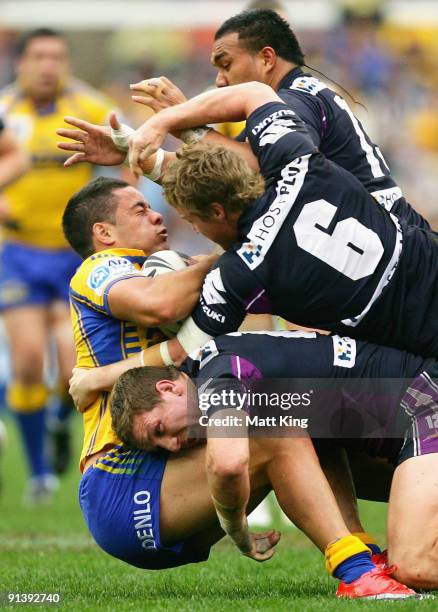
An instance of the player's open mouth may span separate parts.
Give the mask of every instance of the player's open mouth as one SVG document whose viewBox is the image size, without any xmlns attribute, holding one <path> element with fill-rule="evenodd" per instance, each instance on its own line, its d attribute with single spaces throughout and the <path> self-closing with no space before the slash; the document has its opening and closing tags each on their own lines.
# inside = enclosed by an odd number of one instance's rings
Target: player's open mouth
<svg viewBox="0 0 438 612">
<path fill-rule="evenodd" d="M 159 235 L 163 237 L 163 238 L 167 238 L 168 237 L 168 233 L 167 228 L 165 228 L 159 232 Z"/>
</svg>

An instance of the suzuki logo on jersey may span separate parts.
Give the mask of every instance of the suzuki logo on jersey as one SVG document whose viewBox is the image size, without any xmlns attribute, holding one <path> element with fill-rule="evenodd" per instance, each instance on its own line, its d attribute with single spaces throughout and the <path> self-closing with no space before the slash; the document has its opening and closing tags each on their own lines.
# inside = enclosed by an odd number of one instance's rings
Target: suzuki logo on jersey
<svg viewBox="0 0 438 612">
<path fill-rule="evenodd" d="M 225 290 L 221 276 L 220 268 L 216 268 L 209 273 L 206 277 L 204 282 L 202 294 L 203 299 L 207 305 L 220 304 L 226 303 L 226 300 L 222 297 L 221 292 L 225 292 Z"/>
<path fill-rule="evenodd" d="M 293 129 L 296 125 L 294 121 L 295 120 L 287 119 L 277 121 L 264 131 L 261 137 L 259 142 L 259 146 L 262 147 L 269 144 L 274 144 L 280 139 L 287 134 L 296 131 Z"/>
<path fill-rule="evenodd" d="M 252 135 L 256 135 L 266 127 L 270 124 L 279 119 L 286 116 L 295 116 L 295 112 L 290 109 L 283 109 L 270 114 L 252 129 Z"/>
<path fill-rule="evenodd" d="M 334 358 L 333 365 L 339 367 L 350 368 L 354 367 L 356 358 L 356 341 L 347 337 L 340 337 L 335 334 L 332 338 L 334 351 Z"/>
</svg>

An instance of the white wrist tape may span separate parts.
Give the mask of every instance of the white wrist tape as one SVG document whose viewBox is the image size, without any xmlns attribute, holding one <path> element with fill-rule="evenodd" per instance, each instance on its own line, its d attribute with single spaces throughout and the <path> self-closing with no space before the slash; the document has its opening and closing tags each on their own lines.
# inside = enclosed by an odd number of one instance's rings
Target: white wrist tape
<svg viewBox="0 0 438 612">
<path fill-rule="evenodd" d="M 212 129 L 211 127 L 207 126 L 199 126 L 199 127 L 183 129 L 180 133 L 180 137 L 182 141 L 186 144 L 195 144 L 204 138 Z"/>
<path fill-rule="evenodd" d="M 129 126 L 125 124 L 120 124 L 120 129 L 114 130 L 111 126 L 111 138 L 113 142 L 118 149 L 122 151 L 128 151 L 129 147 L 129 140 L 131 136 L 135 133 L 135 130 Z"/>
<path fill-rule="evenodd" d="M 165 155 L 165 151 L 160 148 L 155 152 L 156 160 L 153 168 L 150 173 L 143 173 L 143 175 L 153 181 L 155 181 L 159 179 L 161 175 L 162 171 L 162 166 Z"/>
<path fill-rule="evenodd" d="M 219 523 L 224 532 L 231 538 L 242 553 L 248 553 L 251 549 L 251 540 L 249 530 L 246 522 L 246 526 L 237 528 L 234 522 L 222 516 L 216 507 L 216 512 L 218 517 Z"/>
<path fill-rule="evenodd" d="M 160 355 L 163 361 L 164 365 L 168 366 L 171 365 L 175 366 L 175 364 L 170 355 L 168 347 L 168 341 L 167 341 L 160 343 Z"/>
<path fill-rule="evenodd" d="M 142 367 L 145 367 L 144 358 L 144 351 L 143 349 L 140 353 L 140 359 L 139 357 L 140 362 L 140 366 Z"/>
<path fill-rule="evenodd" d="M 197 326 L 192 317 L 188 317 L 184 322 L 179 331 L 176 337 L 187 354 L 188 354 L 202 346 L 212 338 L 212 336 L 205 333 Z"/>
</svg>

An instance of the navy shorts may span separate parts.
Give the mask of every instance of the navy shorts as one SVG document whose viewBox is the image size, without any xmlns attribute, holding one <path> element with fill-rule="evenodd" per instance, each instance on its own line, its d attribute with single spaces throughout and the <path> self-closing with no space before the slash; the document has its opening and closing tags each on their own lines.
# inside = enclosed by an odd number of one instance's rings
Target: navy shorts
<svg viewBox="0 0 438 612">
<path fill-rule="evenodd" d="M 69 249 L 44 249 L 17 243 L 5 242 L 2 246 L 0 253 L 0 309 L 4 309 L 27 305 L 47 305 L 56 300 L 69 301 L 69 283 L 82 261 L 78 255 Z"/>
<path fill-rule="evenodd" d="M 169 546 L 162 545 L 160 533 L 160 489 L 169 452 L 163 451 L 150 453 L 140 450 L 128 450 L 121 447 L 115 447 L 86 471 L 81 480 L 79 490 L 79 501 L 88 528 L 98 545 L 107 553 L 131 565 L 145 569 L 164 569 L 207 560 L 208 552 L 194 552 L 186 541 L 181 541 Z"/>
<path fill-rule="evenodd" d="M 401 405 L 412 421 L 406 433 L 403 445 L 398 456 L 397 465 L 410 458 L 427 454 L 438 453 L 438 365 L 433 370 L 421 373 L 410 385 L 402 398 Z"/>
</svg>

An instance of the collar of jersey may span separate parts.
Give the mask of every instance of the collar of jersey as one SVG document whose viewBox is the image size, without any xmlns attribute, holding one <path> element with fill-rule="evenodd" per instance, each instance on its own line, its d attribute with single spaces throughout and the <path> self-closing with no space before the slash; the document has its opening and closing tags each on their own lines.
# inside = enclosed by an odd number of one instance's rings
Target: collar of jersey
<svg viewBox="0 0 438 612">
<path fill-rule="evenodd" d="M 278 90 L 283 89 L 289 88 L 289 87 L 295 78 L 302 76 L 306 74 L 302 69 L 302 67 L 298 66 L 294 68 L 286 74 L 280 82 L 278 88 Z"/>
<path fill-rule="evenodd" d="M 121 256 L 142 257 L 144 258 L 148 256 L 141 250 L 136 249 L 118 248 L 114 248 L 112 249 L 108 249 L 97 252 L 90 256 L 90 260 L 109 257 L 116 256 Z"/>
</svg>

